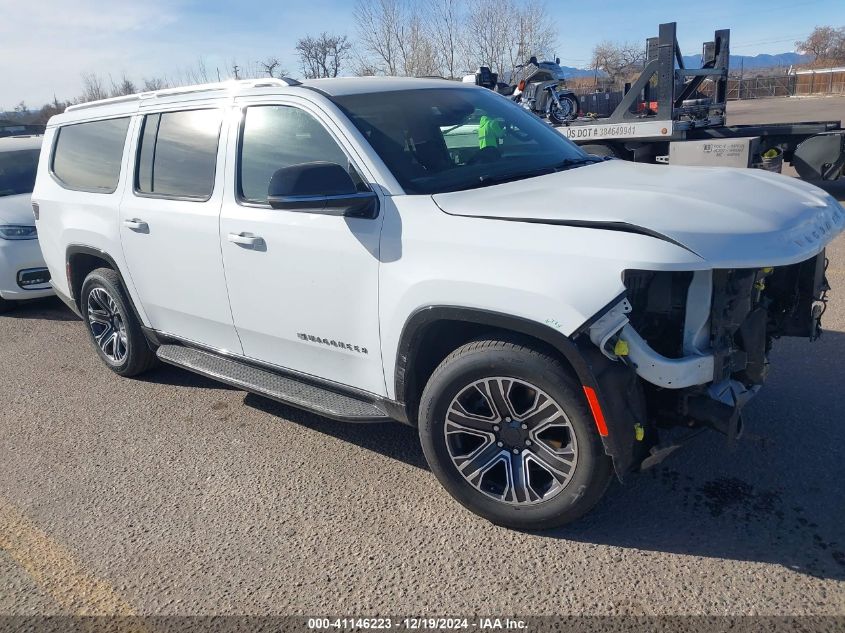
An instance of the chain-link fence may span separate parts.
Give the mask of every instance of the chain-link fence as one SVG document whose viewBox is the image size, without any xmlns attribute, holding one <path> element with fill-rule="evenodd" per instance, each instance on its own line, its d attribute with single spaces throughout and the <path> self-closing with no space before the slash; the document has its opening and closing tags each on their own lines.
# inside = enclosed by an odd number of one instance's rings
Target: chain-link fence
<svg viewBox="0 0 845 633">
<path fill-rule="evenodd" d="M 727 100 L 739 100 L 778 97 L 786 97 L 795 95 L 796 76 L 792 75 L 776 76 L 728 79 L 727 88 Z"/>
</svg>

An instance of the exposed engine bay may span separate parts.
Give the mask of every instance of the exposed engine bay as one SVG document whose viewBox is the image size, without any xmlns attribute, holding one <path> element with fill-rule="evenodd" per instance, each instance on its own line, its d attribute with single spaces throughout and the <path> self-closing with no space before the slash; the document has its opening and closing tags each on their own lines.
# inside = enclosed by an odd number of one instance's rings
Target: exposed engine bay
<svg viewBox="0 0 845 633">
<path fill-rule="evenodd" d="M 661 428 L 680 427 L 690 428 L 709 427 L 726 434 L 731 442 L 742 432 L 741 409 L 766 381 L 769 365 L 768 356 L 774 340 L 783 336 L 806 337 L 813 340 L 820 336 L 828 286 L 825 276 L 827 261 L 823 250 L 818 256 L 797 264 L 763 269 L 724 269 L 690 272 L 632 270 L 624 271 L 625 299 L 590 326 L 589 337 L 607 359 L 626 365 L 630 373 L 637 374 L 638 394 L 629 393 L 626 415 L 649 435 L 652 453 Z"/>
</svg>

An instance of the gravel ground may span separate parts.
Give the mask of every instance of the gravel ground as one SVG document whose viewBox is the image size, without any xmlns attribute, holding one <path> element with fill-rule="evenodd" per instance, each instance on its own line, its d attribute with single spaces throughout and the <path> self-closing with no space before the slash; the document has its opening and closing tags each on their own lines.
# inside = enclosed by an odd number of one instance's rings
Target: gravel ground
<svg viewBox="0 0 845 633">
<path fill-rule="evenodd" d="M 830 247 L 832 295 L 821 341 L 781 340 L 775 348 L 770 381 L 746 412 L 747 433 L 732 453 L 715 433 L 701 436 L 657 468 L 624 486 L 615 484 L 594 512 L 575 526 L 538 536 L 497 528 L 465 511 L 444 492 L 426 467 L 414 430 L 397 424 L 352 426 L 321 419 L 166 366 L 136 381 L 110 374 L 94 354 L 80 322 L 55 299 L 32 302 L 0 320 L 0 614 L 107 613 L 172 614 L 542 614 L 845 614 L 845 476 L 842 378 L 845 360 L 845 238 Z"/>
</svg>

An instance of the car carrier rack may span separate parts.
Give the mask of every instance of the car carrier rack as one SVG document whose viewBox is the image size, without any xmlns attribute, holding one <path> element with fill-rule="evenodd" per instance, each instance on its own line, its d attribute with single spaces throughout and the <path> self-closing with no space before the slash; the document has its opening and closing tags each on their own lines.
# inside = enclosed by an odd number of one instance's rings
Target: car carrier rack
<svg viewBox="0 0 845 633">
<path fill-rule="evenodd" d="M 730 30 L 716 30 L 713 41 L 703 43 L 701 68 L 686 68 L 676 37 L 676 23 L 660 24 L 658 36 L 647 40 L 647 59 L 642 72 L 634 83 L 628 86 L 620 103 L 608 117 L 580 117 L 555 129 L 591 153 L 643 162 L 672 162 L 672 145 L 690 141 L 753 140 L 750 163 L 759 163 L 762 155 L 774 149 L 786 161 L 792 163 L 802 178 L 834 180 L 842 176 L 845 168 L 845 132 L 840 121 L 818 121 L 775 124 L 728 125 L 726 113 L 730 55 Z M 707 151 L 708 144 L 703 143 L 703 151 Z M 678 157 L 690 152 L 677 152 Z"/>
</svg>

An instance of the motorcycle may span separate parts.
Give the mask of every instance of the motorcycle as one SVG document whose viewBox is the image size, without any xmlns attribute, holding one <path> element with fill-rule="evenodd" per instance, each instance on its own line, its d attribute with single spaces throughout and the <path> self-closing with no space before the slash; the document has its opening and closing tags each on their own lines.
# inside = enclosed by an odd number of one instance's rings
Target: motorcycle
<svg viewBox="0 0 845 633">
<path fill-rule="evenodd" d="M 471 81 L 480 86 L 486 87 L 512 99 L 526 109 L 549 120 L 553 125 L 560 125 L 576 119 L 581 108 L 577 95 L 566 87 L 563 71 L 558 60 L 541 62 L 532 56 L 527 62 L 516 67 L 514 74 L 515 83 L 509 84 L 498 81 L 498 75 L 485 66 L 481 66 L 474 75 L 467 76 L 463 81 Z"/>
</svg>

